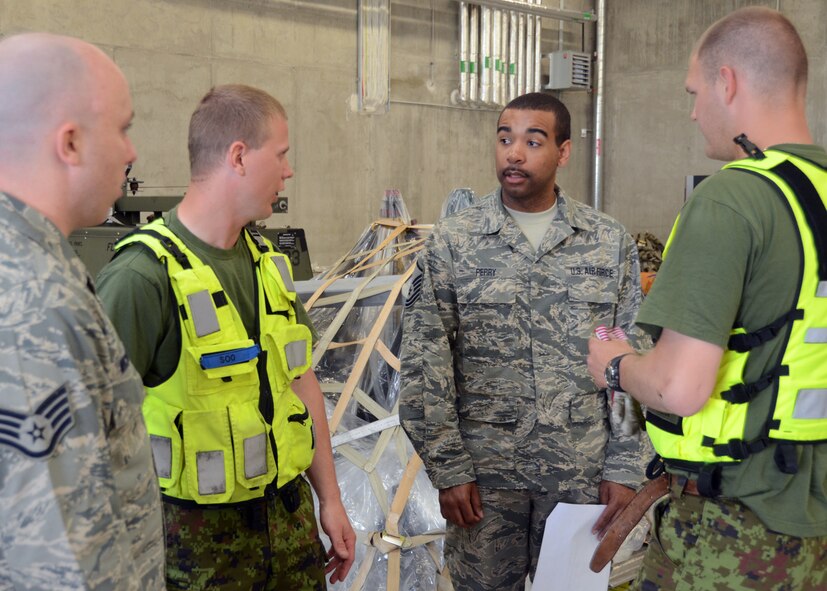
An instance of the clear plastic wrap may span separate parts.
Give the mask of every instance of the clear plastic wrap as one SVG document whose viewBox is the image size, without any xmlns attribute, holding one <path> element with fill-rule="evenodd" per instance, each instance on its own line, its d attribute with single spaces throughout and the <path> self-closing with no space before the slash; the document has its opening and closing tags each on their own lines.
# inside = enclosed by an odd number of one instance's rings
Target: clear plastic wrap
<svg viewBox="0 0 827 591">
<path fill-rule="evenodd" d="M 371 457 L 380 438 L 378 433 L 338 446 L 334 451 L 334 459 L 343 502 L 357 535 L 356 556 L 351 572 L 344 582 L 328 586 L 330 590 L 341 591 L 349 590 L 363 568 L 370 568 L 361 589 L 368 591 L 387 590 L 387 555 L 377 551 L 369 566 L 364 565 L 370 546 L 366 543 L 375 532 L 383 532 L 387 517 L 385 512 L 392 502 L 408 460 L 413 453 L 412 447 L 400 428 L 396 436 L 403 442 L 399 447 L 394 441 L 386 447 L 373 466 L 368 462 L 368 467 L 378 478 L 373 479 L 380 484 L 379 491 L 375 489 L 368 472 L 342 453 L 342 448 L 349 448 L 347 455 L 357 454 L 366 461 Z M 441 517 L 437 492 L 432 486 L 425 472 L 422 468 L 415 478 L 399 521 L 399 534 L 406 538 L 423 534 L 444 532 L 445 520 Z M 436 565 L 427 547 L 423 545 L 401 550 L 400 591 L 434 591 L 437 587 L 437 574 L 443 565 Z M 345 416 L 339 431 L 349 431 L 367 423 L 355 416 Z M 435 547 L 435 554 L 442 561 L 443 537 L 431 542 Z M 333 402 L 326 400 L 328 415 L 332 414 Z M 322 539 L 326 547 L 330 548 L 330 540 L 322 532 Z M 404 449 L 404 463 L 400 453 Z"/>
<path fill-rule="evenodd" d="M 381 219 L 366 228 L 355 245 L 344 258 L 318 278 L 325 281 L 336 277 L 349 278 L 400 275 L 415 263 L 416 253 L 406 253 L 407 246 L 423 238 L 423 232 L 417 227 L 410 226 L 411 218 L 401 194 L 397 189 L 387 189 L 384 194 L 379 212 Z M 368 366 L 362 375 L 358 386 L 389 412 L 397 402 L 399 389 L 399 373 L 375 350 L 371 355 Z M 376 323 L 384 302 L 375 302 L 371 305 L 359 303 L 350 311 L 347 318 L 335 335 L 334 340 L 341 343 L 353 342 L 365 337 Z M 326 351 L 315 369 L 320 379 L 345 383 L 360 351 L 358 347 L 343 347 Z M 401 345 L 401 302 L 397 302 L 382 328 L 380 339 L 394 355 L 398 356 Z M 319 335 L 325 332 L 339 311 L 338 307 L 318 307 L 310 310 L 310 316 Z M 361 414 L 362 418 L 371 418 L 354 406 L 352 412 Z"/>
<path fill-rule="evenodd" d="M 447 217 L 475 203 L 475 195 L 473 190 L 469 188 L 457 188 L 452 191 L 443 203 L 440 215 L 440 219 Z"/>
<path fill-rule="evenodd" d="M 325 392 L 329 421 L 334 429 L 334 457 L 342 499 L 358 537 L 355 561 L 347 581 L 329 587 L 336 590 L 355 589 L 374 591 L 387 589 L 389 556 L 400 561 L 399 591 L 435 591 L 441 574 L 445 522 L 440 513 L 438 497 L 423 468 L 417 472 L 407 495 L 402 487 L 404 510 L 400 512 L 397 531 L 385 532 L 394 496 L 404 482 L 403 475 L 415 455 L 394 414 L 400 389 L 398 362 L 401 345 L 403 298 L 400 294 L 403 283 L 413 270 L 417 250 L 421 245 L 426 227 L 414 225 L 398 190 L 387 190 L 383 198 L 378 220 L 365 230 L 351 250 L 319 278 L 330 292 L 343 295 L 317 298 L 307 308 L 324 346 L 314 354 L 316 374 Z M 372 425 L 380 431 L 342 444 L 340 438 L 354 436 L 351 430 Z M 335 282 L 348 287 L 334 289 Z"/>
</svg>

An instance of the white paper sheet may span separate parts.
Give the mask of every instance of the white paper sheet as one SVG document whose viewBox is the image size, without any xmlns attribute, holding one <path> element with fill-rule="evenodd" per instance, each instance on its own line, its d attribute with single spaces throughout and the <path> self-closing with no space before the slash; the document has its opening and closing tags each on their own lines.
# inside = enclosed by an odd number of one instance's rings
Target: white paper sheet
<svg viewBox="0 0 827 591">
<path fill-rule="evenodd" d="M 548 518 L 546 524 L 535 579 L 532 583 L 531 591 L 607 591 L 611 566 L 607 565 L 601 573 L 594 573 L 589 568 L 589 562 L 599 542 L 597 536 L 591 533 L 591 529 L 606 505 L 581 505 L 558 503 Z"/>
</svg>

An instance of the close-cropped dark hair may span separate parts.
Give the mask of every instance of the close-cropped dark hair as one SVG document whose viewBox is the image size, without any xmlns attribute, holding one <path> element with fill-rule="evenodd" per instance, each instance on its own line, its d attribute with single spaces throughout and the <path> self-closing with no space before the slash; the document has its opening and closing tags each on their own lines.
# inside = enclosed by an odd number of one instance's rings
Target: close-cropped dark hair
<svg viewBox="0 0 827 591">
<path fill-rule="evenodd" d="M 558 146 L 570 139 L 571 133 L 571 119 L 570 114 L 567 108 L 560 100 L 553 96 L 545 93 L 534 92 L 525 94 L 517 97 L 508 103 L 503 110 L 527 110 L 544 111 L 553 113 L 555 118 L 555 141 Z"/>
</svg>

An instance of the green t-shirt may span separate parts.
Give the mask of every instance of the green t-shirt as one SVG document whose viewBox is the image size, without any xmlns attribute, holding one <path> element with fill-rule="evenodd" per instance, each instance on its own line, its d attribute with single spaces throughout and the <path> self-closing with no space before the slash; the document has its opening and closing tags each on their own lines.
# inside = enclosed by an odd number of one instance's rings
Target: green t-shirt
<svg viewBox="0 0 827 591">
<path fill-rule="evenodd" d="M 654 283 L 639 312 L 637 323 L 656 337 L 662 328 L 725 347 L 732 327 L 738 325 L 750 331 L 766 326 L 795 306 L 801 264 L 796 225 L 778 193 L 766 180 L 743 171 L 727 169 L 718 172 L 699 185 L 683 209 L 667 255 Z M 724 496 L 737 498 L 753 510 L 769 528 L 787 534 L 801 536 L 827 535 L 827 444 L 798 446 L 799 473 L 790 476 L 779 471 L 773 457 L 775 446 L 750 456 L 741 463 L 724 469 L 722 487 Z M 745 381 L 754 381 L 772 368 L 782 349 L 784 339 L 779 339 L 751 351 L 745 371 Z M 757 436 L 770 408 L 772 391 L 768 388 L 751 403 L 746 429 L 747 440 Z M 809 145 L 780 145 L 773 147 L 827 167 L 827 154 L 821 147 Z"/>
<path fill-rule="evenodd" d="M 147 386 L 155 386 L 171 376 L 177 366 L 180 355 L 180 333 L 177 321 L 177 305 L 164 267 L 150 250 L 136 244 L 129 246 L 101 270 L 96 281 L 96 287 L 105 309 L 124 343 L 128 354 Z M 237 310 L 249 335 L 255 334 L 254 274 L 252 258 L 245 241 L 240 238 L 231 249 L 219 249 L 200 240 L 179 221 L 176 207 L 163 217 L 167 225 L 201 261 L 212 267 L 224 291 Z M 308 326 L 313 333 L 312 324 L 301 302 L 296 299 L 297 322 Z"/>
</svg>

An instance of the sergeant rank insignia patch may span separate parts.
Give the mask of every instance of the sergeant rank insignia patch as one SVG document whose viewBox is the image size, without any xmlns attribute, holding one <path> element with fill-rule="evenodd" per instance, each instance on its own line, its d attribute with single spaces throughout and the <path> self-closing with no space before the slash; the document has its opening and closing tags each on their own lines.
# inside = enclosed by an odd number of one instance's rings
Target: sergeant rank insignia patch
<svg viewBox="0 0 827 591">
<path fill-rule="evenodd" d="M 406 309 L 412 307 L 421 296 L 422 290 L 423 272 L 417 261 L 417 266 L 412 277 L 409 281 L 408 294 L 404 305 Z"/>
<path fill-rule="evenodd" d="M 37 459 L 49 456 L 65 434 L 74 424 L 69 402 L 68 392 L 66 386 L 62 386 L 51 394 L 37 408 L 33 414 L 27 415 L 0 408 L 0 445 L 6 445 L 15 448 L 27 456 Z"/>
</svg>

